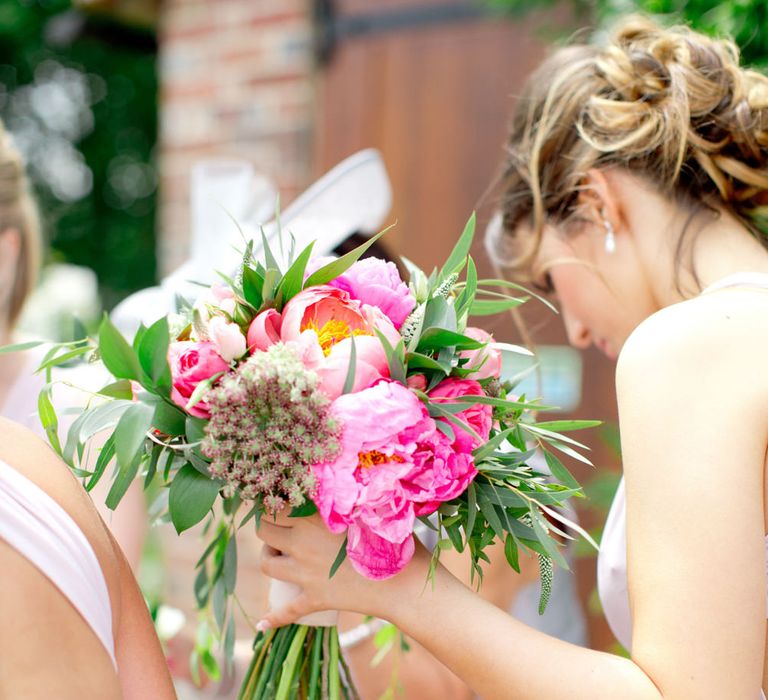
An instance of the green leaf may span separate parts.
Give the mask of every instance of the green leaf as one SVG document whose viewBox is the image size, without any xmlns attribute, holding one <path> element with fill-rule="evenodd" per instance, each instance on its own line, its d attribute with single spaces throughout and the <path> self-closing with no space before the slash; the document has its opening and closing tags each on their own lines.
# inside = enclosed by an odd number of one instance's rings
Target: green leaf
<svg viewBox="0 0 768 700">
<path fill-rule="evenodd" d="M 474 236 L 476 225 L 476 214 L 473 212 L 466 224 L 464 230 L 448 258 L 441 271 L 438 281 L 438 287 L 449 275 L 459 272 L 467 260 Z"/>
<path fill-rule="evenodd" d="M 141 367 L 157 387 L 164 390 L 166 394 L 170 392 L 171 384 L 171 375 L 167 357 L 170 340 L 167 318 L 162 317 L 146 330 L 140 342 L 138 349 L 138 357 Z"/>
<path fill-rule="evenodd" d="M 474 482 L 470 482 L 467 489 L 467 505 L 468 513 L 466 527 L 466 536 L 468 541 L 471 539 L 477 514 L 477 504 L 476 487 Z"/>
<path fill-rule="evenodd" d="M 317 505 L 312 501 L 307 498 L 303 504 L 292 509 L 289 517 L 305 517 L 313 515 L 318 512 Z"/>
<path fill-rule="evenodd" d="M 357 357 L 356 345 L 354 335 L 350 336 L 351 348 L 348 368 L 344 383 L 341 394 L 346 394 L 351 393 L 354 387 Z"/>
<path fill-rule="evenodd" d="M 500 519 L 492 503 L 482 494 L 478 492 L 478 503 L 480 510 L 498 538 L 502 541 L 505 537 L 506 533 L 503 527 Z"/>
<path fill-rule="evenodd" d="M 553 477 L 559 482 L 573 489 L 581 489 L 580 484 L 571 474 L 563 464 L 556 456 L 545 450 L 542 450 L 548 467 Z"/>
<path fill-rule="evenodd" d="M 511 533 L 506 536 L 504 549 L 506 558 L 511 567 L 518 573 L 520 573 L 519 558 L 519 550 L 514 536 Z"/>
<path fill-rule="evenodd" d="M 164 400 L 158 400 L 155 405 L 152 423 L 153 427 L 165 435 L 176 436 L 180 436 L 185 434 L 186 420 L 186 414 L 176 406 Z"/>
<path fill-rule="evenodd" d="M 393 381 L 397 381 L 404 385 L 407 383 L 406 373 L 406 369 L 404 361 L 404 345 L 402 339 L 399 342 L 397 348 L 393 348 L 384 334 L 377 329 L 374 330 L 382 345 L 387 359 L 390 377 Z M 399 349 L 403 349 L 401 354 Z"/>
<path fill-rule="evenodd" d="M 114 431 L 116 458 L 121 469 L 127 469 L 135 460 L 137 455 L 142 452 L 147 432 L 151 428 L 154 412 L 152 406 L 137 401 L 127 408 L 121 416 Z"/>
<path fill-rule="evenodd" d="M 199 443 L 205 436 L 205 427 L 207 424 L 207 420 L 193 416 L 187 416 L 186 421 L 186 428 L 185 432 L 188 443 Z"/>
<path fill-rule="evenodd" d="M 456 300 L 455 305 L 457 319 L 462 319 L 466 320 L 467 310 L 475 298 L 477 290 L 477 278 L 476 265 L 470 256 L 467 263 L 467 276 L 464 288 Z"/>
<path fill-rule="evenodd" d="M 206 392 L 211 389 L 214 384 L 225 373 L 223 370 L 222 372 L 218 372 L 210 377 L 198 383 L 191 395 L 185 407 L 186 410 L 188 411 L 202 401 Z"/>
<path fill-rule="evenodd" d="M 105 315 L 99 329 L 99 351 L 104 365 L 115 378 L 122 379 L 132 379 L 138 381 L 142 381 L 142 371 L 137 357 L 133 349 L 110 321 L 109 317 Z"/>
<path fill-rule="evenodd" d="M 223 573 L 222 572 L 226 593 L 230 594 L 234 593 L 237 574 L 237 546 L 235 537 L 231 537 L 228 541 L 224 556 Z"/>
<path fill-rule="evenodd" d="M 602 421 L 596 420 L 562 420 L 558 421 L 537 422 L 536 427 L 544 429 L 554 432 L 562 432 L 592 428 L 602 425 Z"/>
<path fill-rule="evenodd" d="M 91 491 L 101 478 L 108 465 L 115 456 L 114 434 L 110 434 L 107 438 L 102 446 L 93 469 L 93 473 L 85 485 L 86 491 Z"/>
<path fill-rule="evenodd" d="M 58 419 L 51 400 L 52 385 L 48 382 L 40 392 L 38 398 L 38 406 L 39 418 L 48 438 L 49 442 L 58 455 L 62 457 L 62 451 L 58 435 Z"/>
<path fill-rule="evenodd" d="M 24 342 L 0 346 L 0 354 L 4 354 L 25 351 L 46 344 L 47 341 L 27 341 Z"/>
<path fill-rule="evenodd" d="M 529 508 L 531 516 L 531 525 L 536 535 L 538 540 L 545 550 L 546 554 L 554 560 L 558 565 L 569 571 L 569 566 L 554 541 L 543 528 L 540 522 L 538 513 L 533 505 L 530 505 Z"/>
<path fill-rule="evenodd" d="M 513 298 L 511 297 L 505 300 L 487 300 L 475 299 L 469 307 L 469 316 L 481 316 L 492 315 L 502 313 L 518 307 L 526 301 L 524 298 Z"/>
<path fill-rule="evenodd" d="M 121 399 L 130 401 L 133 397 L 133 392 L 131 384 L 129 380 L 118 380 L 118 381 L 108 384 L 97 392 L 100 395 L 112 398 Z"/>
<path fill-rule="evenodd" d="M 200 522 L 211 509 L 219 492 L 220 487 L 219 483 L 203 475 L 190 464 L 185 464 L 175 475 L 171 484 L 169 496 L 169 509 L 172 522 L 178 534 Z"/>
<path fill-rule="evenodd" d="M 512 289 L 524 292 L 525 294 L 534 298 L 541 302 L 557 315 L 558 311 L 557 308 L 548 300 L 544 297 L 535 293 L 528 289 L 516 283 L 500 279 L 482 279 L 477 282 L 478 288 L 489 287 L 496 287 Z"/>
<path fill-rule="evenodd" d="M 132 463 L 126 466 L 119 465 L 119 470 L 105 501 L 106 505 L 110 510 L 114 510 L 119 504 L 136 475 L 138 471 L 143 455 L 138 453 Z"/>
<path fill-rule="evenodd" d="M 260 309 L 263 303 L 263 295 L 264 277 L 255 270 L 249 266 L 244 266 L 242 272 L 242 285 L 244 300 L 256 310 Z"/>
<path fill-rule="evenodd" d="M 393 224 L 372 237 L 362 244 L 346 254 L 322 267 L 311 275 L 304 284 L 304 289 L 314 286 L 325 284 L 340 276 L 366 252 L 370 246 L 394 226 Z"/>
<path fill-rule="evenodd" d="M 55 366 L 59 366 L 79 357 L 80 357 L 92 349 L 89 344 L 85 344 L 67 352 L 57 355 L 45 360 L 39 365 L 35 371 L 35 374 Z"/>
<path fill-rule="evenodd" d="M 282 302 L 285 303 L 302 290 L 304 282 L 304 277 L 307 265 L 312 253 L 314 242 L 311 242 L 301 253 L 282 278 L 279 289 L 282 293 Z"/>
<path fill-rule="evenodd" d="M 201 566 L 195 579 L 193 588 L 198 608 L 203 609 L 207 604 L 210 591 L 207 570 L 205 566 Z"/>
<path fill-rule="evenodd" d="M 429 356 L 416 352 L 408 352 L 406 355 L 406 363 L 409 370 L 416 369 L 426 369 L 439 371 L 446 375 L 451 372 L 451 367 L 440 362 Z"/>
<path fill-rule="evenodd" d="M 430 327 L 423 332 L 419 341 L 417 348 L 420 352 L 439 350 L 445 347 L 454 347 L 458 350 L 470 350 L 482 348 L 486 346 L 485 342 L 478 341 L 462 334 L 452 331 L 436 327 Z"/>
<path fill-rule="evenodd" d="M 81 425 L 78 438 L 80 442 L 84 442 L 97 433 L 101 431 L 115 426 L 124 412 L 136 403 L 131 401 L 117 399 L 87 409 L 87 418 L 84 419 Z"/>
<path fill-rule="evenodd" d="M 226 667 L 231 675 L 234 669 L 234 653 L 236 637 L 235 619 L 234 615 L 230 615 L 225 634 L 224 643 L 224 648 Z"/>
<path fill-rule="evenodd" d="M 329 578 L 333 577 L 347 556 L 347 539 L 346 536 L 333 563 L 329 571 Z"/>
<path fill-rule="evenodd" d="M 212 594 L 212 604 L 214 616 L 217 627 L 222 631 L 226 617 L 227 594 L 225 583 L 223 578 L 217 578 L 214 584 Z"/>
<path fill-rule="evenodd" d="M 436 297 L 431 299 L 426 303 L 424 319 L 422 327 L 423 331 L 433 328 L 438 328 L 450 331 L 457 331 L 457 321 L 455 308 L 441 297 Z"/>
<path fill-rule="evenodd" d="M 263 228 L 260 230 L 263 247 L 263 254 L 267 270 L 274 270 L 280 273 L 280 267 L 272 251 Z"/>
</svg>

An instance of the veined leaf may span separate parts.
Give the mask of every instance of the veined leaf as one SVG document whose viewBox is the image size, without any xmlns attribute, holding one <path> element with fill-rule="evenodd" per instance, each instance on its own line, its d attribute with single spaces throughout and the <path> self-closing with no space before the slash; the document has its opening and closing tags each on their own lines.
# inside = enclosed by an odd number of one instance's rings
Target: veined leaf
<svg viewBox="0 0 768 700">
<path fill-rule="evenodd" d="M 169 495 L 169 509 L 172 522 L 177 532 L 180 533 L 200 522 L 211 509 L 221 488 L 219 483 L 203 475 L 190 464 L 185 464 L 175 475 L 171 484 Z"/>
<path fill-rule="evenodd" d="M 93 472 L 85 486 L 86 490 L 89 491 L 96 485 L 103 475 L 104 471 L 115 455 L 114 434 L 110 434 L 107 438 L 102 446 L 94 466 Z"/>
<path fill-rule="evenodd" d="M 127 469 L 135 460 L 136 456 L 140 454 L 148 431 L 151 427 L 154 411 L 152 406 L 139 402 L 135 402 L 124 411 L 119 420 L 114 432 L 116 456 L 121 469 Z"/>
<path fill-rule="evenodd" d="M 404 345 L 402 339 L 399 342 L 397 348 L 393 348 L 384 334 L 377 329 L 374 330 L 382 345 L 386 356 L 390 373 L 390 377 L 393 381 L 397 381 L 404 385 L 407 385 L 406 370 L 404 362 Z M 397 349 L 402 346 L 402 353 Z"/>
<path fill-rule="evenodd" d="M 441 372 L 446 375 L 451 372 L 451 366 L 443 364 L 433 358 L 417 352 L 408 352 L 406 355 L 405 360 L 409 370 L 418 369 L 429 369 Z"/>
<path fill-rule="evenodd" d="M 546 450 L 542 450 L 548 467 L 553 477 L 559 482 L 574 489 L 580 489 L 581 487 L 577 480 L 571 474 L 563 464 L 557 457 Z"/>
<path fill-rule="evenodd" d="M 111 398 L 127 400 L 132 400 L 133 396 L 133 391 L 129 380 L 118 380 L 118 381 L 108 384 L 97 392 L 100 395 Z"/>
<path fill-rule="evenodd" d="M 69 361 L 80 357 L 91 349 L 90 345 L 84 344 L 73 349 L 45 360 L 36 368 L 35 373 L 38 373 L 46 370 L 52 367 L 61 365 Z"/>
<path fill-rule="evenodd" d="M 142 371 L 136 354 L 133 349 L 114 326 L 106 314 L 99 327 L 99 350 L 104 365 L 115 378 L 122 379 L 132 379 L 138 381 L 142 381 Z"/>
<path fill-rule="evenodd" d="M 126 465 L 119 465 L 118 473 L 107 496 L 105 503 L 110 510 L 114 510 L 119 504 L 129 487 L 138 472 L 140 464 L 144 455 L 137 453 L 133 461 Z"/>
<path fill-rule="evenodd" d="M 263 303 L 263 295 L 264 277 L 257 271 L 249 266 L 244 266 L 242 272 L 243 277 L 242 282 L 244 300 L 257 311 L 260 309 Z"/>
<path fill-rule="evenodd" d="M 474 300 L 477 290 L 477 276 L 476 267 L 473 260 L 470 255 L 467 261 L 467 271 L 466 280 L 464 284 L 464 288 L 460 294 L 455 304 L 457 317 L 461 318 Z"/>
<path fill-rule="evenodd" d="M 137 352 L 140 365 L 144 371 L 151 379 L 155 386 L 166 395 L 170 393 L 171 383 L 171 375 L 167 357 L 170 338 L 167 317 L 162 317 L 148 328 L 141 339 Z"/>
</svg>

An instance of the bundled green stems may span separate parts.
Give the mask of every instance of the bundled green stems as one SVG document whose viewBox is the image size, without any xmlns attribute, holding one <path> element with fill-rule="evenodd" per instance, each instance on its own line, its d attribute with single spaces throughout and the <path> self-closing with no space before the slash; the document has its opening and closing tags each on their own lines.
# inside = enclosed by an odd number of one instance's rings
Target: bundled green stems
<svg viewBox="0 0 768 700">
<path fill-rule="evenodd" d="M 340 652 L 338 627 L 314 627 L 296 624 L 257 634 L 253 646 L 254 654 L 237 700 L 359 700 L 359 696 L 353 684 L 350 672 Z"/>
</svg>

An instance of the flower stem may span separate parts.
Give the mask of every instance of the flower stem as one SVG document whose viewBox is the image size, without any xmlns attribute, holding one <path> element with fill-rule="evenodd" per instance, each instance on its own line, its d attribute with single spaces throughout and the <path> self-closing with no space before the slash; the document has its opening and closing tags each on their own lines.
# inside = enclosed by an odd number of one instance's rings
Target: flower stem
<svg viewBox="0 0 768 700">
<path fill-rule="evenodd" d="M 275 700 L 288 700 L 289 692 L 292 687 L 298 664 L 300 654 L 303 650 L 304 643 L 309 627 L 302 625 L 297 628 L 286 657 L 281 666 L 280 679 L 275 697 Z"/>
</svg>

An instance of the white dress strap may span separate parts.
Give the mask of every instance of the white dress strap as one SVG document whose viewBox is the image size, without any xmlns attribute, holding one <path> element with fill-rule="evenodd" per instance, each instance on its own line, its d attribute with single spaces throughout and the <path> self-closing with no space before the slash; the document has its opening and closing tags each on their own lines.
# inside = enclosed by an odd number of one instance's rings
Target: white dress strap
<svg viewBox="0 0 768 700">
<path fill-rule="evenodd" d="M 113 664 L 117 668 L 114 646 L 111 605 L 104 575 L 91 545 L 79 527 L 65 510 L 52 498 L 34 483 L 4 462 L 0 461 L 0 537 L 38 568 L 59 589 L 86 621 L 107 650 Z"/>
</svg>

